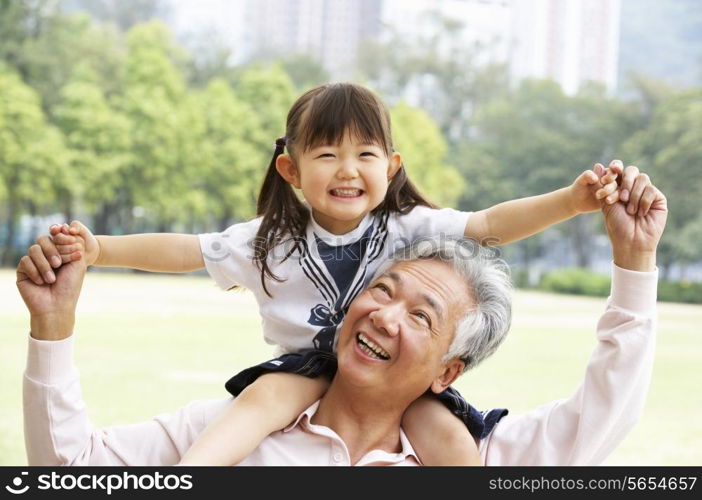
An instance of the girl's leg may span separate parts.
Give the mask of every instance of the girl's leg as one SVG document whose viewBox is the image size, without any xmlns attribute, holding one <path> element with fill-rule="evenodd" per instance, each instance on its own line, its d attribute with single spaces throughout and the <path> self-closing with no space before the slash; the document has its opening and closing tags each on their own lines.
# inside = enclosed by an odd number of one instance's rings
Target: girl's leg
<svg viewBox="0 0 702 500">
<path fill-rule="evenodd" d="M 423 465 L 433 466 L 450 465 L 483 465 L 476 442 L 462 421 L 454 415 L 439 401 L 435 398 L 424 394 L 409 406 L 403 417 L 402 426 L 419 458 Z"/>
<path fill-rule="evenodd" d="M 237 396 L 225 411 L 208 425 L 185 454 L 179 465 L 235 465 L 246 457 L 271 433 L 282 429 L 289 424 L 327 390 L 329 382 L 325 377 L 309 378 L 299 375 L 275 372 L 260 377 Z"/>
</svg>

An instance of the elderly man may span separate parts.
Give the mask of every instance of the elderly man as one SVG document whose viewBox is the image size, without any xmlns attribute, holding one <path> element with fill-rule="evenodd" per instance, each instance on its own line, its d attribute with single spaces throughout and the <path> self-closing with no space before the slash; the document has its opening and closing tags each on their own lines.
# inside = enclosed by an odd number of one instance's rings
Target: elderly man
<svg viewBox="0 0 702 500">
<path fill-rule="evenodd" d="M 510 309 L 506 274 L 482 250 L 466 259 L 464 242 L 436 240 L 412 246 L 411 251 L 397 254 L 350 307 L 338 341 L 338 371 L 327 393 L 286 429 L 271 435 L 241 464 L 258 465 L 415 465 L 419 463 L 400 426 L 401 418 L 408 405 L 428 389 L 438 393 L 450 385 L 462 371 L 491 353 L 507 332 Z M 570 398 L 549 403 L 523 415 L 503 417 L 480 447 L 485 465 L 599 464 L 620 442 L 641 414 L 653 362 L 656 285 L 655 251 L 667 218 L 666 198 L 651 185 L 645 195 L 653 202 L 645 215 L 629 215 L 623 202 L 602 207 L 613 250 L 612 292 L 598 326 L 597 345 L 589 361 L 584 381 Z M 80 260 L 60 268 L 55 285 L 37 287 L 18 267 L 18 286 L 32 317 L 28 360 L 24 383 L 25 436 L 30 465 L 167 465 L 177 463 L 198 434 L 228 404 L 226 400 L 194 402 L 176 412 L 134 425 L 95 429 L 88 420 L 72 355 L 75 309 L 85 269 Z M 371 342 L 388 353 L 387 360 L 368 354 L 363 346 Z"/>
</svg>

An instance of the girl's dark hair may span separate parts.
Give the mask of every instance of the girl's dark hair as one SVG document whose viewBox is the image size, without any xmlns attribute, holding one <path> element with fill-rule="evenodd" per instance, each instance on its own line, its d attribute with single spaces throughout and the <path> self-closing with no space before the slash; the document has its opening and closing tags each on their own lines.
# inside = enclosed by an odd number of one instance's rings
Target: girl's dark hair
<svg viewBox="0 0 702 500">
<path fill-rule="evenodd" d="M 378 96 L 368 89 L 352 83 L 333 83 L 318 86 L 304 93 L 292 106 L 287 116 L 285 141 L 277 141 L 275 151 L 262 184 L 257 203 L 257 215 L 264 217 L 253 242 L 254 252 L 254 261 L 261 271 L 261 283 L 266 294 L 270 296 L 265 281 L 267 277 L 277 281 L 283 281 L 273 274 L 268 264 L 268 257 L 271 250 L 278 245 L 291 239 L 293 244 L 283 260 L 288 259 L 300 246 L 311 214 L 298 198 L 291 185 L 276 170 L 276 160 L 286 145 L 294 163 L 300 154 L 320 145 L 341 143 L 347 131 L 364 142 L 380 144 L 389 158 L 393 151 L 390 117 L 388 110 Z M 433 204 L 423 197 L 407 177 L 402 165 L 390 182 L 384 201 L 371 212 L 392 212 L 407 213 L 418 205 L 436 208 Z"/>
</svg>

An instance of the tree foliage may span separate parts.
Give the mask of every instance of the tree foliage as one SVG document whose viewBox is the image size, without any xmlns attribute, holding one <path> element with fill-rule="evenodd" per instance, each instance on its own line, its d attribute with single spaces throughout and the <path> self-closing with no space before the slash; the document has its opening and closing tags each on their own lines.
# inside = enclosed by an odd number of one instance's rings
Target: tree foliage
<svg viewBox="0 0 702 500">
<path fill-rule="evenodd" d="M 215 42 L 209 50 L 195 58 L 179 47 L 164 24 L 149 19 L 163 15 L 163 6 L 153 2 L 105 0 L 83 4 L 96 18 L 117 23 L 101 23 L 82 15 L 63 15 L 56 0 L 0 1 L 0 236 L 5 264 L 29 242 L 18 240 L 20 216 L 62 213 L 64 217 L 89 217 L 97 233 L 176 230 L 191 232 L 222 229 L 228 224 L 255 216 L 256 197 L 277 137 L 284 135 L 287 111 L 299 93 L 328 79 L 321 64 L 302 54 L 239 66 L 229 65 L 231 50 Z M 463 46 L 460 23 L 436 15 L 427 17 L 434 34 L 415 38 L 398 35 L 367 45 L 360 55 L 361 80 L 375 89 L 391 106 L 395 147 L 401 153 L 409 176 L 436 204 L 477 211 L 510 199 L 534 195 L 569 185 L 584 169 L 616 157 L 640 166 L 669 197 L 670 216 L 660 253 L 662 266 L 699 262 L 702 225 L 702 92 L 699 88 L 680 91 L 640 75 L 631 80 L 636 93 L 627 101 L 610 97 L 597 85 L 584 86 L 577 95 L 565 95 L 553 81 L 526 81 L 510 87 L 504 66 L 485 63 L 481 46 Z M 571 241 L 579 265 L 587 266 L 598 217 L 580 217 L 556 228 Z M 540 237 L 532 237 L 515 247 L 526 263 L 543 250 Z"/>
</svg>

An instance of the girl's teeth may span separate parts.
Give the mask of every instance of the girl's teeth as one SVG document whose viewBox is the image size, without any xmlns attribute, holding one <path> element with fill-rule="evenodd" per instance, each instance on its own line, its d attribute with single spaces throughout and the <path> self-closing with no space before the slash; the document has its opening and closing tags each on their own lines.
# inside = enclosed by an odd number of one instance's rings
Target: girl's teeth
<svg viewBox="0 0 702 500">
<path fill-rule="evenodd" d="M 335 195 L 342 196 L 357 196 L 360 194 L 360 190 L 356 189 L 336 189 L 331 192 Z"/>
</svg>

